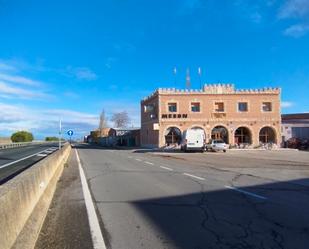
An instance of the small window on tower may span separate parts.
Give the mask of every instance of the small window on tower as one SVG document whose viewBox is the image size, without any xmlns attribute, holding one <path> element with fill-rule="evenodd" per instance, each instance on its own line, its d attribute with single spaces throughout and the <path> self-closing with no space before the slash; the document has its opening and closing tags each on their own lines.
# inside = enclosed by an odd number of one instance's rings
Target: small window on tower
<svg viewBox="0 0 309 249">
<path fill-rule="evenodd" d="M 246 102 L 239 102 L 238 105 L 238 111 L 241 112 L 247 112 L 248 110 L 248 103 Z"/>
<path fill-rule="evenodd" d="M 215 111 L 218 112 L 224 112 L 224 103 L 222 102 L 216 102 L 215 105 Z"/>
<path fill-rule="evenodd" d="M 262 107 L 263 112 L 271 112 L 272 110 L 272 103 L 270 102 L 263 102 Z"/>
<path fill-rule="evenodd" d="M 194 112 L 200 112 L 200 103 L 198 102 L 194 102 L 192 103 L 191 104 L 191 111 Z"/>
<path fill-rule="evenodd" d="M 175 103 L 168 103 L 168 111 L 171 112 L 177 112 L 177 104 Z"/>
</svg>

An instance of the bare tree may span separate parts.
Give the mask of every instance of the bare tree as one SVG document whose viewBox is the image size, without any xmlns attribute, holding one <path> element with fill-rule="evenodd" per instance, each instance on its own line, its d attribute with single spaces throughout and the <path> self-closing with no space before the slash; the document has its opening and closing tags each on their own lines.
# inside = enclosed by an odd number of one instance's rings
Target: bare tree
<svg viewBox="0 0 309 249">
<path fill-rule="evenodd" d="M 122 127 L 127 127 L 130 122 L 130 119 L 127 112 L 126 111 L 122 111 L 124 112 L 114 113 L 112 116 L 111 121 L 115 124 L 113 125 L 117 128 Z"/>
<path fill-rule="evenodd" d="M 103 129 L 107 127 L 107 116 L 106 118 L 105 113 L 104 109 L 103 109 L 100 115 L 99 130 L 102 132 Z"/>
</svg>

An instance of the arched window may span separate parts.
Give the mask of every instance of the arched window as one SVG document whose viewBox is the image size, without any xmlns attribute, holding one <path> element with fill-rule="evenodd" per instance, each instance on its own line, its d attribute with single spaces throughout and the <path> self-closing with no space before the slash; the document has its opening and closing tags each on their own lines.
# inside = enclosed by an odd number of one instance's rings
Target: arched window
<svg viewBox="0 0 309 249">
<path fill-rule="evenodd" d="M 227 145 L 229 142 L 228 131 L 225 127 L 221 126 L 217 126 L 213 128 L 211 134 L 211 138 L 214 139 L 222 139 Z"/>
<path fill-rule="evenodd" d="M 259 141 L 262 143 L 276 143 L 276 137 L 274 129 L 271 127 L 264 127 L 260 130 L 259 135 Z"/>
<path fill-rule="evenodd" d="M 165 144 L 168 145 L 179 144 L 181 143 L 182 135 L 182 134 L 179 128 L 175 127 L 170 127 L 166 130 L 165 135 Z"/>
<path fill-rule="evenodd" d="M 240 127 L 236 129 L 234 134 L 235 144 L 251 144 L 252 142 L 252 137 L 251 133 L 249 129 L 245 127 Z"/>
</svg>

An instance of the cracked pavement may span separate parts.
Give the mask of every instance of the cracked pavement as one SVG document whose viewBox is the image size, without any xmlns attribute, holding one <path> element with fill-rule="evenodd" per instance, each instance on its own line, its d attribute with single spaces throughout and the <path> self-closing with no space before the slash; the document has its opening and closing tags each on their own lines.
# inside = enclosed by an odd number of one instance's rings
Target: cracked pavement
<svg viewBox="0 0 309 249">
<path fill-rule="evenodd" d="M 108 241 L 108 247 L 117 249 L 160 248 L 225 249 L 229 248 L 242 249 L 246 248 L 277 249 L 307 249 L 309 244 L 309 178 L 295 179 L 295 172 L 289 180 L 288 174 L 291 170 L 303 172 L 304 177 L 309 171 L 309 166 L 306 162 L 306 154 L 302 154 L 303 158 L 293 154 L 286 160 L 280 154 L 273 155 L 269 153 L 260 159 L 258 154 L 239 155 L 235 154 L 200 154 L 194 153 L 173 155 L 168 157 L 153 153 L 135 153 L 131 150 L 116 150 L 93 147 L 86 145 L 78 145 L 78 150 L 99 216 L 104 227 L 103 235 Z M 226 184 L 265 197 L 261 199 L 226 188 Z M 268 167 L 277 170 L 271 174 L 264 174 Z M 200 180 L 189 176 L 185 176 L 184 172 L 199 177 L 205 180 Z M 165 170 L 159 166 L 171 167 L 172 171 Z M 286 180 L 281 182 L 282 174 Z M 153 162 L 151 166 L 145 162 Z"/>
</svg>

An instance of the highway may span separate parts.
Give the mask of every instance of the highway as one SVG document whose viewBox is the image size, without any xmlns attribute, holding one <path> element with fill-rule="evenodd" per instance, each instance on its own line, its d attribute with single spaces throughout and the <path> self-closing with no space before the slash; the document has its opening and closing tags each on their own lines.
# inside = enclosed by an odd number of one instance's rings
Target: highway
<svg viewBox="0 0 309 249">
<path fill-rule="evenodd" d="M 2 184 L 13 177 L 40 160 L 52 153 L 58 149 L 58 143 L 44 143 L 42 144 L 34 144 L 23 147 L 12 148 L 6 149 L 0 149 L 0 184 Z"/>
<path fill-rule="evenodd" d="M 183 249 L 222 248 L 280 248 L 307 249 L 309 242 L 309 188 L 295 181 L 279 181 L 264 177 L 234 172 L 236 166 L 243 169 L 261 167 L 261 172 L 266 168 L 277 170 L 273 175 L 279 175 L 284 167 L 294 168 L 305 176 L 309 171 L 309 164 L 301 161 L 288 161 L 284 162 L 280 155 L 273 159 L 268 158 L 264 160 L 250 155 L 246 158 L 232 154 L 206 153 L 202 154 L 190 153 L 180 158 L 172 154 L 156 155 L 140 151 L 103 149 L 84 145 L 79 145 L 77 149 L 97 211 L 101 228 L 107 248 L 127 249 L 132 248 L 179 248 Z M 302 183 L 308 183 L 308 179 L 302 179 Z"/>
</svg>

